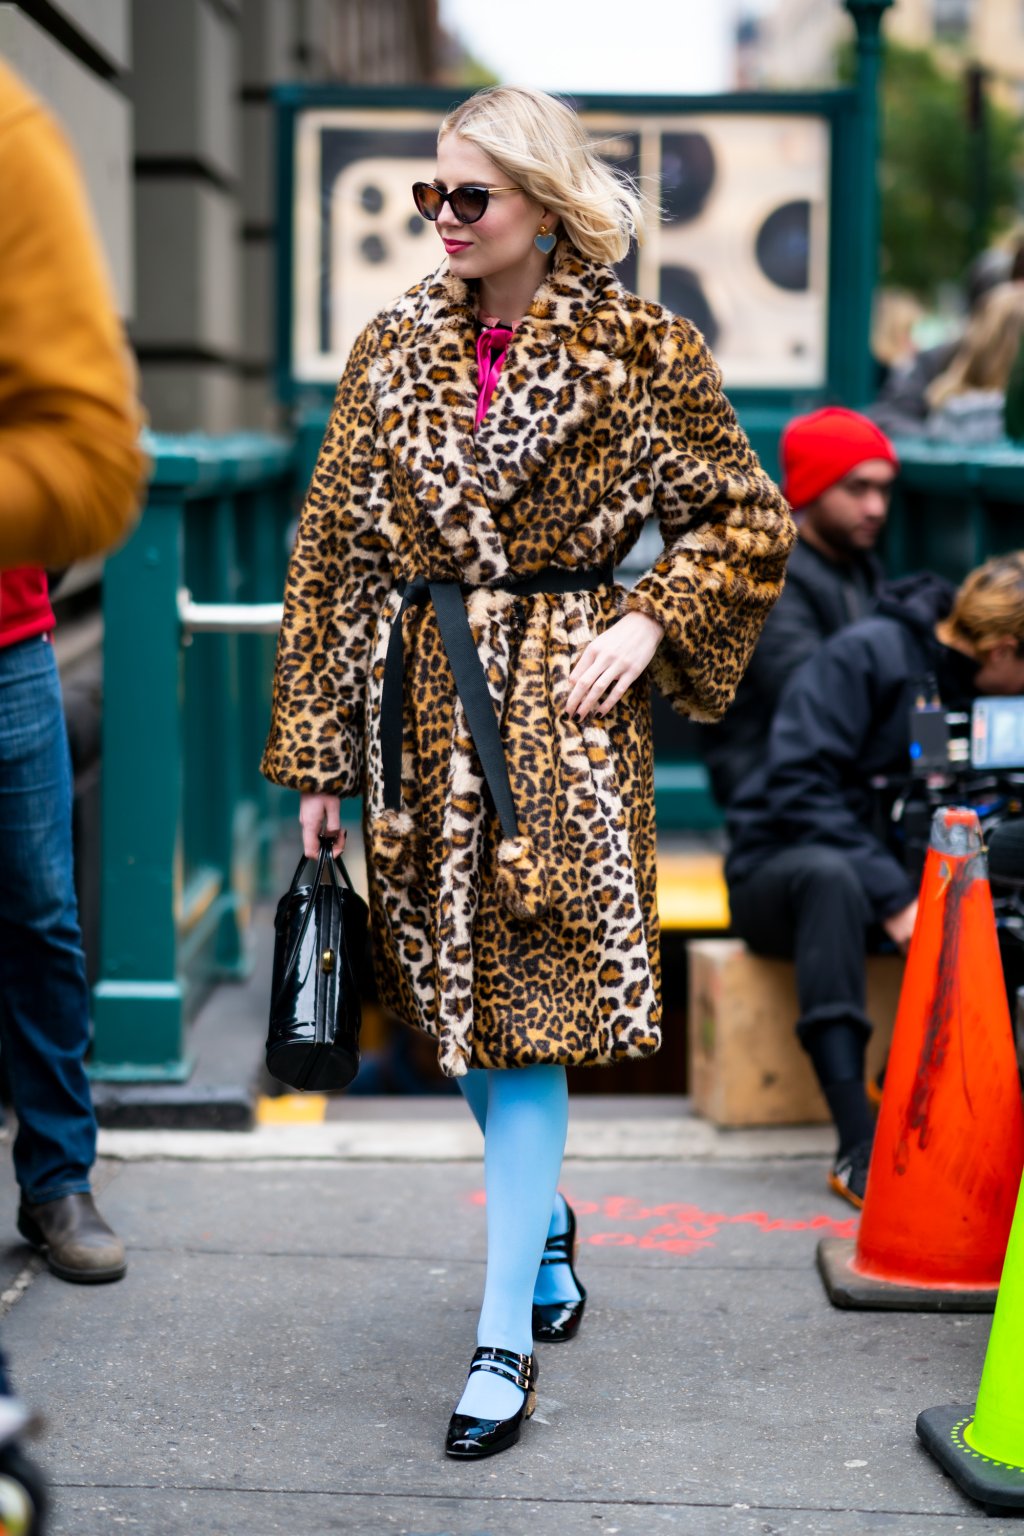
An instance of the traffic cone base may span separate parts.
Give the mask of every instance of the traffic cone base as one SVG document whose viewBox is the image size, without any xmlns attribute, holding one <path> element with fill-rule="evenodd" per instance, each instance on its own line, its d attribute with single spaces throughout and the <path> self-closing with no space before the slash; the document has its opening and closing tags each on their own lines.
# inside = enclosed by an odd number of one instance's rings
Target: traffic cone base
<svg viewBox="0 0 1024 1536">
<path fill-rule="evenodd" d="M 819 1241 L 815 1259 L 830 1301 L 835 1307 L 844 1309 L 983 1313 L 994 1311 L 998 1290 L 996 1285 L 972 1288 L 943 1285 L 919 1285 L 878 1278 L 860 1273 L 855 1266 L 857 1247 L 855 1240 L 831 1238 Z"/>
<path fill-rule="evenodd" d="M 856 1245 L 825 1242 L 818 1249 L 818 1265 L 833 1305 L 888 1310 L 993 1311 L 1024 1157 L 1024 1114 L 980 826 L 974 810 L 948 807 L 935 812 L 889 1057 Z"/>
<path fill-rule="evenodd" d="M 1024 1509 L 1024 1468 L 993 1460 L 972 1448 L 964 1437 L 973 1422 L 974 1406 L 948 1405 L 927 1410 L 919 1414 L 916 1424 L 917 1434 L 924 1446 L 968 1495 L 994 1513 L 1007 1509 Z"/>
</svg>

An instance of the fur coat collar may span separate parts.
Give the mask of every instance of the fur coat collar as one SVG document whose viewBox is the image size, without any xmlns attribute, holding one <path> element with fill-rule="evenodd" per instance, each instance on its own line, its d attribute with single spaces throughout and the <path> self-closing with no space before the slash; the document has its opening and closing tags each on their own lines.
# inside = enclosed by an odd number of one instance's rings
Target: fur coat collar
<svg viewBox="0 0 1024 1536">
<path fill-rule="evenodd" d="M 650 307 L 625 292 L 610 268 L 587 259 L 563 241 L 553 265 L 511 341 L 492 404 L 480 428 L 474 430 L 477 395 L 475 297 L 469 285 L 443 268 L 408 292 L 389 315 L 379 335 L 379 355 L 372 372 L 381 431 L 394 465 L 406 477 L 415 502 L 429 514 L 454 562 L 451 574 L 473 584 L 489 585 L 509 575 L 509 558 L 490 511 L 513 499 L 573 434 L 624 386 L 629 361 L 650 330 Z"/>
</svg>

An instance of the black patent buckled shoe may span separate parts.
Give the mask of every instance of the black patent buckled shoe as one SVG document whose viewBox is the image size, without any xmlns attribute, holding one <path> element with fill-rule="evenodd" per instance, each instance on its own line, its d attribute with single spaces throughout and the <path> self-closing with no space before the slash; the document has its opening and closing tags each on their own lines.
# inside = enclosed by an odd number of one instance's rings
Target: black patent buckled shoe
<svg viewBox="0 0 1024 1536">
<path fill-rule="evenodd" d="M 522 1355 L 502 1348 L 480 1347 L 474 1353 L 469 1372 L 488 1371 L 503 1377 L 524 1392 L 524 1401 L 517 1413 L 504 1420 L 483 1419 L 455 1412 L 451 1417 L 445 1444 L 446 1454 L 457 1459 L 478 1459 L 504 1451 L 518 1440 L 524 1419 L 531 1417 L 535 1409 L 538 1371 L 535 1355 Z"/>
<path fill-rule="evenodd" d="M 569 1224 L 566 1232 L 548 1237 L 540 1265 L 563 1264 L 567 1266 L 580 1293 L 579 1300 L 534 1304 L 532 1311 L 532 1329 L 535 1341 L 548 1342 L 563 1342 L 572 1339 L 578 1331 L 585 1308 L 587 1293 L 577 1276 L 573 1267 L 578 1254 L 579 1245 L 575 1214 L 571 1206 L 566 1202 Z"/>
</svg>

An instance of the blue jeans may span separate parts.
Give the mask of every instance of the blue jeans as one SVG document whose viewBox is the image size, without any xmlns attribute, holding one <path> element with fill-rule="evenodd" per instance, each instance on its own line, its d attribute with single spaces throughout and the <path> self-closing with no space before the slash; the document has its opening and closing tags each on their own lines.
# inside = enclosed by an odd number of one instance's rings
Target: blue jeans
<svg viewBox="0 0 1024 1536">
<path fill-rule="evenodd" d="M 0 649 L 0 1043 L 19 1126 L 13 1150 L 16 1177 L 25 1201 L 35 1205 L 89 1189 L 89 1173 L 95 1158 L 96 1124 L 84 1059 L 89 1040 L 89 1000 L 73 879 L 71 816 L 71 765 L 53 648 L 47 639 L 38 638 Z"/>
</svg>

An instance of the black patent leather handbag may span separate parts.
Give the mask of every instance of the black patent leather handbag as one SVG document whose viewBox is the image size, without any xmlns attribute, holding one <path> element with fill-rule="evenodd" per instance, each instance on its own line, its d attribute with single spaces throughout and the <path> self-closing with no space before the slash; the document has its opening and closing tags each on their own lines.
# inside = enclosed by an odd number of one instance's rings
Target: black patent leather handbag
<svg viewBox="0 0 1024 1536">
<path fill-rule="evenodd" d="M 321 835 L 321 849 L 311 883 L 302 879 L 311 860 L 301 859 L 289 888 L 278 904 L 275 921 L 275 943 L 266 1065 L 273 1077 L 297 1090 L 320 1091 L 345 1088 L 358 1073 L 361 994 L 367 955 L 368 907 L 354 889 L 342 861 L 331 856 L 332 840 Z"/>
</svg>

